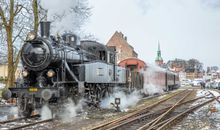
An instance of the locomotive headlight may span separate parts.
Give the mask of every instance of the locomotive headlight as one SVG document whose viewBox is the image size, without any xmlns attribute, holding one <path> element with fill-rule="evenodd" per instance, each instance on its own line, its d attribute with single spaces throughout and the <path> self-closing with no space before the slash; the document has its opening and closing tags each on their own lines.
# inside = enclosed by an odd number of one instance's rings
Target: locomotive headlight
<svg viewBox="0 0 220 130">
<path fill-rule="evenodd" d="M 37 37 L 36 36 L 35 32 L 31 31 L 33 32 L 29 32 L 27 35 L 27 39 L 25 40 L 33 40 Z"/>
<path fill-rule="evenodd" d="M 27 70 L 23 70 L 25 71 L 22 71 L 22 75 L 23 77 L 27 77 L 29 73 Z"/>
<path fill-rule="evenodd" d="M 47 73 L 47 76 L 51 78 L 52 77 L 56 74 L 55 73 L 53 70 L 49 70 Z"/>
</svg>

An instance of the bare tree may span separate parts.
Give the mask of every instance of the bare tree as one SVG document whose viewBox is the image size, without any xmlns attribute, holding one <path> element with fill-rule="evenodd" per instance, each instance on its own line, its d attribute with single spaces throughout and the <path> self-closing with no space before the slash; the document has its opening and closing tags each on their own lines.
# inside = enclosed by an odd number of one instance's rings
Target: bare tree
<svg viewBox="0 0 220 130">
<path fill-rule="evenodd" d="M 202 72 L 203 70 L 203 64 L 196 59 L 192 59 L 188 60 L 187 64 L 188 63 L 186 67 L 186 71 L 191 72 Z"/>
<path fill-rule="evenodd" d="M 34 17 L 34 31 L 36 35 L 38 31 L 39 21 L 39 12 L 38 7 L 39 9 L 39 4 L 38 0 L 33 0 L 32 4 L 32 8 Z"/>
<path fill-rule="evenodd" d="M 78 0 L 76 6 L 75 6 L 71 8 L 71 12 L 74 12 L 76 15 L 76 20 L 75 24 L 77 24 L 79 29 L 81 29 L 81 28 L 85 23 L 85 22 L 91 15 L 91 7 L 89 7 L 88 2 L 88 0 Z"/>
<path fill-rule="evenodd" d="M 31 3 L 27 0 L 23 0 L 22 2 L 17 0 L 18 1 L 12 0 L 1 0 L 0 9 L 0 23 L 2 23 L 2 37 L 4 37 L 6 39 L 1 42 L 6 42 L 7 44 L 7 52 L 8 72 L 8 76 L 7 74 L 8 79 L 7 83 L 7 87 L 9 87 L 13 86 L 13 83 L 15 78 L 14 74 L 17 68 L 17 67 L 19 60 L 20 51 L 15 47 L 20 45 L 24 39 L 24 36 L 26 33 L 30 28 L 30 22 L 29 24 L 30 17 L 27 15 L 30 14 L 29 10 L 30 10 L 27 5 L 28 5 Z M 16 55 L 15 53 L 16 51 Z"/>
</svg>

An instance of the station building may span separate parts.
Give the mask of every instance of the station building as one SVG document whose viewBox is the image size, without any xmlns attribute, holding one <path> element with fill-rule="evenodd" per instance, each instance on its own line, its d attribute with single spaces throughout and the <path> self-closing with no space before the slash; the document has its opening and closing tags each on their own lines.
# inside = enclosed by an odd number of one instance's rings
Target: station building
<svg viewBox="0 0 220 130">
<path fill-rule="evenodd" d="M 116 59 L 117 63 L 118 63 L 123 60 L 129 58 L 133 57 L 136 58 L 138 57 L 138 55 L 135 51 L 133 47 L 128 43 L 126 35 L 125 37 L 124 34 L 121 32 L 116 31 L 107 43 L 107 46 L 111 47 L 115 47 L 116 49 Z"/>
</svg>

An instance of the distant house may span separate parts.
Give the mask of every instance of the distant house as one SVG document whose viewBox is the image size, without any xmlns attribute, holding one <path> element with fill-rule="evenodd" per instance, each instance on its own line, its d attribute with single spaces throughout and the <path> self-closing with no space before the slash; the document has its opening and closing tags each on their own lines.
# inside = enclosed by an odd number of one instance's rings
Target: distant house
<svg viewBox="0 0 220 130">
<path fill-rule="evenodd" d="M 123 33 L 116 31 L 107 43 L 107 46 L 111 46 L 109 47 L 114 46 L 116 49 L 116 59 L 117 63 L 118 63 L 123 60 L 127 58 L 133 57 L 137 58 L 138 56 L 139 55 L 135 52 L 133 47 L 128 43 L 127 38 Z"/>
<path fill-rule="evenodd" d="M 180 73 L 184 76 L 183 77 L 187 78 L 188 79 L 193 79 L 191 80 L 198 78 L 202 78 L 203 76 L 203 67 L 202 62 L 201 64 L 198 60 L 194 59 L 191 59 L 187 61 L 186 60 L 178 59 L 174 59 L 176 60 L 171 60 L 167 62 L 168 69 L 175 72 Z"/>
<path fill-rule="evenodd" d="M 168 69 L 175 72 L 184 72 L 187 65 L 187 61 L 185 60 L 175 58 L 177 59 L 173 60 L 169 60 L 167 63 Z"/>
<path fill-rule="evenodd" d="M 0 78 L 7 79 L 8 71 L 8 65 L 6 64 L 0 64 Z M 18 78 L 20 74 L 22 69 L 20 63 L 15 74 L 15 79 L 17 79 Z"/>
</svg>

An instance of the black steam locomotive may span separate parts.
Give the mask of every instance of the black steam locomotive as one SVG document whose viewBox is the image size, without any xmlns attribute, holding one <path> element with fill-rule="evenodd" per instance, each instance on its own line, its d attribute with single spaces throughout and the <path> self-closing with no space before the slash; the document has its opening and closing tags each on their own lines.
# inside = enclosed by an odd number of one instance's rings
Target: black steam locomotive
<svg viewBox="0 0 220 130">
<path fill-rule="evenodd" d="M 76 35 L 68 33 L 56 37 L 50 35 L 50 22 L 40 22 L 41 36 L 37 36 L 33 33 L 29 33 L 26 41 L 21 50 L 21 59 L 24 70 L 22 71 L 23 81 L 16 84 L 16 87 L 10 88 L 10 91 L 5 92 L 3 95 L 6 99 L 10 97 L 18 99 L 19 110 L 26 116 L 30 116 L 33 110 L 41 106 L 46 103 L 53 105 L 54 104 L 62 104 L 64 100 L 70 97 L 77 101 L 80 97 L 85 97 L 89 103 L 98 104 L 102 98 L 109 94 L 113 91 L 113 87 L 117 85 L 120 86 L 127 86 L 127 71 L 125 68 L 117 66 L 115 63 L 115 47 L 109 47 L 94 41 L 80 41 Z M 144 84 L 137 84 L 134 86 L 141 86 Z"/>
</svg>

